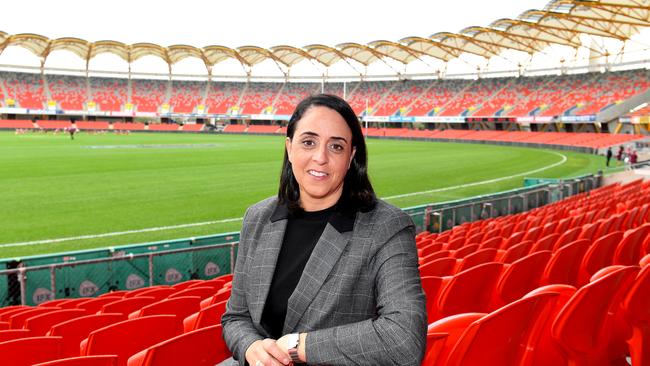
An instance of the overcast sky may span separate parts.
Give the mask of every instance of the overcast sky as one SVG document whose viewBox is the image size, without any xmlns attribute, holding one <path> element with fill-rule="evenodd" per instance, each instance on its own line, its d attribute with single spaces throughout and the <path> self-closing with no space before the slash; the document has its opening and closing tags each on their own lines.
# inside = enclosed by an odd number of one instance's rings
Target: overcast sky
<svg viewBox="0 0 650 366">
<path fill-rule="evenodd" d="M 187 44 L 195 46 L 220 45 L 231 47 L 254 45 L 265 47 L 283 44 L 302 46 L 315 43 L 330 45 L 346 42 L 366 43 L 381 39 L 395 41 L 408 36 L 426 36 L 443 31 L 457 32 L 468 26 L 485 25 L 500 18 L 515 18 L 525 10 L 544 7 L 549 1 L 537 0 L 465 0 L 461 1 L 373 0 L 328 0 L 324 1 L 286 0 L 209 1 L 205 0 L 112 0 L 108 1 L 78 0 L 51 1 L 33 0 L 20 0 L 5 4 L 0 22 L 0 30 L 10 34 L 35 33 L 51 38 L 73 36 L 92 41 L 110 39 L 130 44 L 140 42 L 153 42 L 165 46 L 176 44 Z"/>
</svg>

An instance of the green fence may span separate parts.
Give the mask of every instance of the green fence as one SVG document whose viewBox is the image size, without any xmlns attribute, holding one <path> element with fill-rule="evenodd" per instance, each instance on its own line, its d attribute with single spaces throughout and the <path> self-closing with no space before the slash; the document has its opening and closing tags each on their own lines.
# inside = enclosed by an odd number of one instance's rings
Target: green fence
<svg viewBox="0 0 650 366">
<path fill-rule="evenodd" d="M 129 290 L 154 285 L 169 285 L 192 279 L 208 279 L 232 272 L 239 238 L 238 232 L 217 235 L 73 252 L 0 260 L 0 307 L 20 303 L 34 305 L 55 298 L 70 298 L 94 296 L 115 290 Z M 412 218 L 419 232 L 425 230 L 436 232 L 444 231 L 465 222 L 524 212 L 600 186 L 601 175 L 588 175 L 572 179 L 558 180 L 545 180 L 526 178 L 524 188 L 461 200 L 413 207 L 404 209 Z"/>
</svg>

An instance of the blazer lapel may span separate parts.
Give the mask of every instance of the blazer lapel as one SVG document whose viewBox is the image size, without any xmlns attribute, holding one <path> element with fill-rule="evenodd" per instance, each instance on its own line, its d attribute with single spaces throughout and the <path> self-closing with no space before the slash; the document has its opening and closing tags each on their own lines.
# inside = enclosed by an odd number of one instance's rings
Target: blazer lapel
<svg viewBox="0 0 650 366">
<path fill-rule="evenodd" d="M 280 251 L 287 223 L 287 219 L 280 219 L 282 220 L 272 221 L 265 225 L 259 240 L 252 267 L 252 285 L 253 301 L 250 308 L 252 321 L 256 324 L 260 324 L 262 314 L 276 266 L 278 255 Z"/>
<path fill-rule="evenodd" d="M 348 244 L 352 236 L 352 231 L 340 232 L 330 224 L 328 223 L 325 228 L 311 255 L 295 290 L 288 301 L 287 312 L 285 320 L 283 335 L 293 331 L 309 305 L 316 296 L 331 271 L 338 261 L 341 255 Z"/>
</svg>

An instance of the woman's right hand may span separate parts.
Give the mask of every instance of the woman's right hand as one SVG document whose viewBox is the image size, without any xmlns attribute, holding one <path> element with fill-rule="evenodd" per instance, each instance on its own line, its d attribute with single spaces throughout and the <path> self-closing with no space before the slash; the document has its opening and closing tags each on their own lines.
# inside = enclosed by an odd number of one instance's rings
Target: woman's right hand
<svg viewBox="0 0 650 366">
<path fill-rule="evenodd" d="M 291 360 L 285 351 L 278 346 L 275 340 L 267 338 L 263 340 L 259 340 L 252 343 L 246 351 L 245 356 L 250 366 L 275 366 L 290 365 Z"/>
</svg>

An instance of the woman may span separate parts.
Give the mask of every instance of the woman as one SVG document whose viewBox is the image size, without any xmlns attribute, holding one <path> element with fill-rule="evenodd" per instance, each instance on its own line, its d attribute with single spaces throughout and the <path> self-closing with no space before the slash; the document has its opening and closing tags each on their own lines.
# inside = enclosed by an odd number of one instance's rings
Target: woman
<svg viewBox="0 0 650 366">
<path fill-rule="evenodd" d="M 288 124 L 279 194 L 254 205 L 247 210 L 242 227 L 231 296 L 222 320 L 224 339 L 239 364 L 274 366 L 299 363 L 337 365 L 419 365 L 423 356 L 426 339 L 426 319 L 425 300 L 419 277 L 414 226 L 409 216 L 399 209 L 377 199 L 367 175 L 366 147 L 358 119 L 349 105 L 341 98 L 329 95 L 316 95 L 303 100 L 297 107 Z"/>
</svg>

